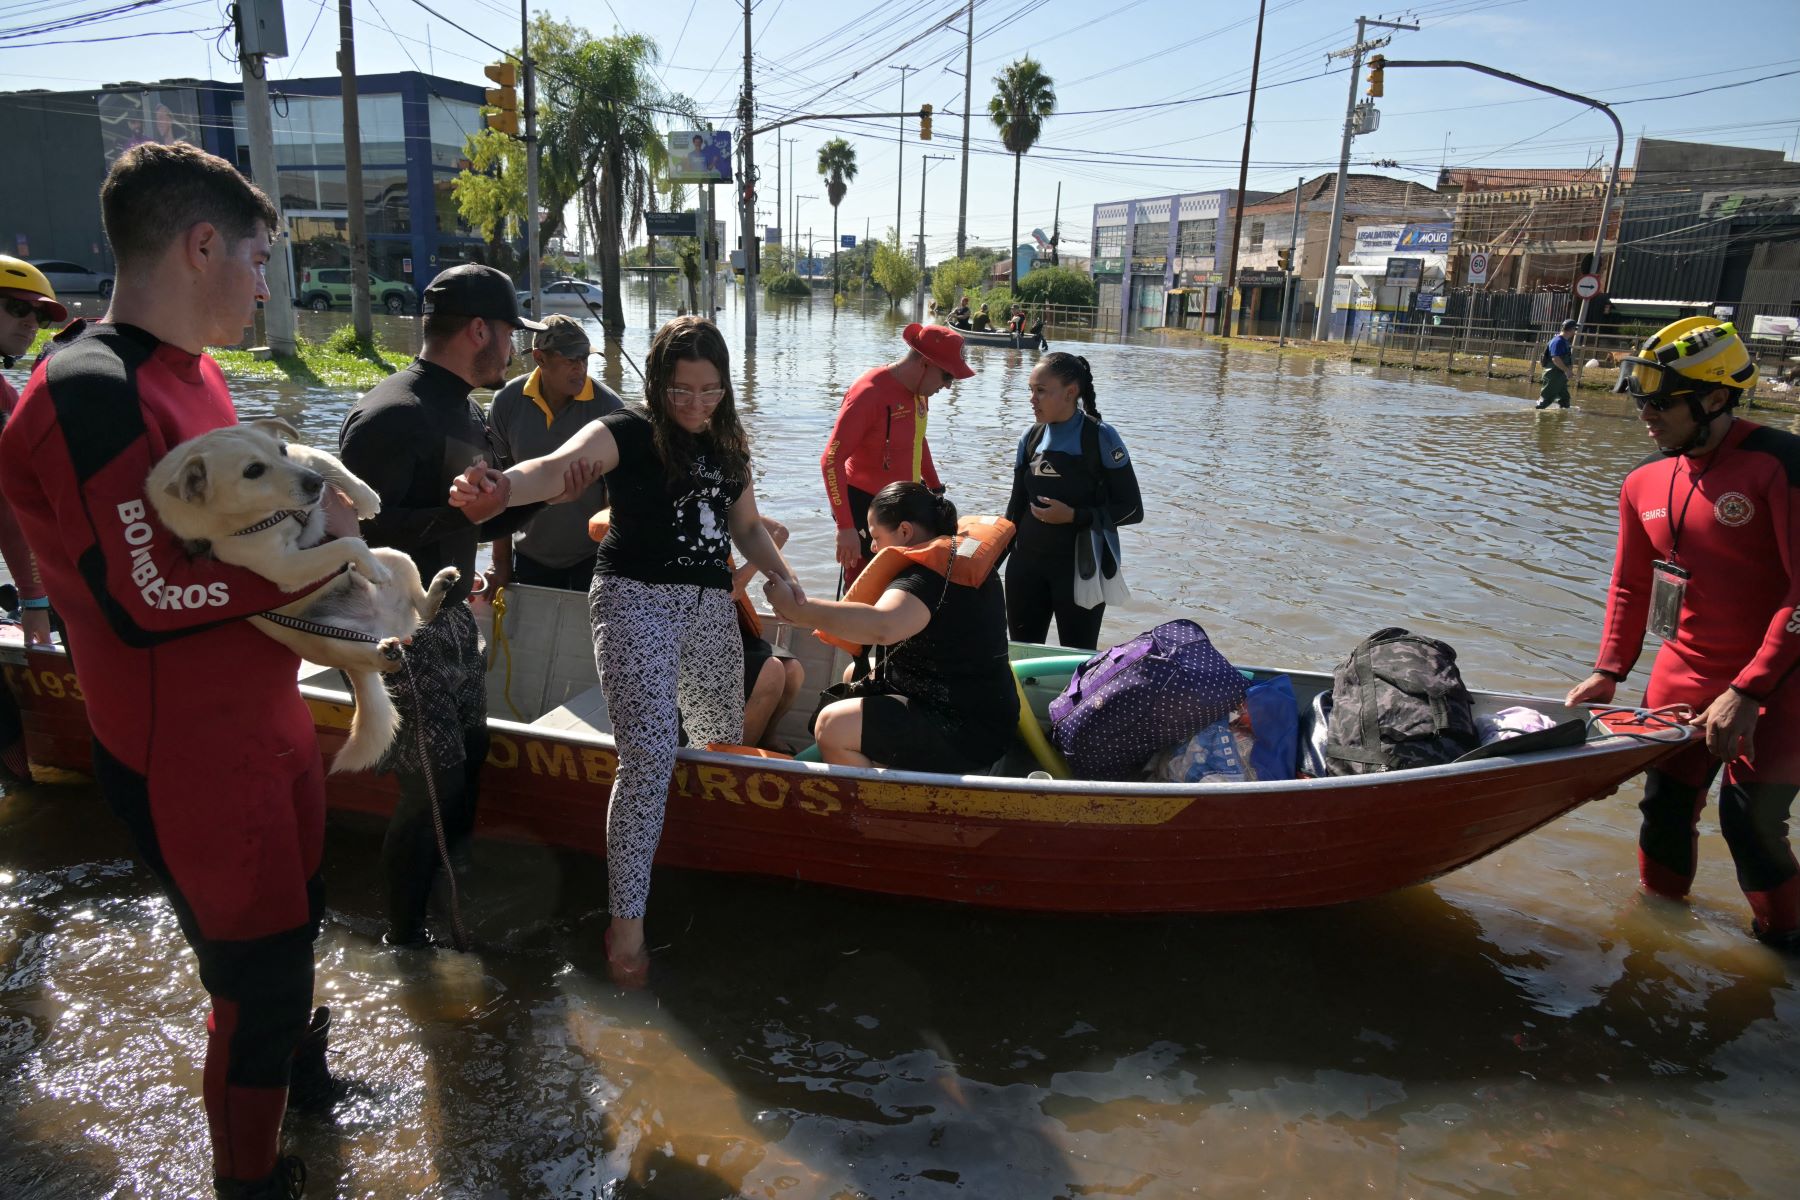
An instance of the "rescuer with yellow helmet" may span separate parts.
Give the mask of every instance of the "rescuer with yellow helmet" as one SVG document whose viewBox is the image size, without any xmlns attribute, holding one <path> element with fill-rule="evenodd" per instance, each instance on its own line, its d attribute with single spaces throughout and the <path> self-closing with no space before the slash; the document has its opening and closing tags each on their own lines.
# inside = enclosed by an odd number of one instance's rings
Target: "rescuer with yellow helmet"
<svg viewBox="0 0 1800 1200">
<path fill-rule="evenodd" d="M 0 362 L 8 369 L 30 349 L 42 325 L 63 323 L 68 314 L 40 269 L 22 260 L 0 254 Z M 28 644 L 49 644 L 51 636 L 48 602 L 31 553 L 9 503 L 0 497 L 0 554 L 17 590 L 21 608 L 21 622 Z M 29 778 L 20 720 L 10 692 L 0 689 L 0 769 L 16 778 Z M 0 429 L 18 401 L 18 394 L 10 381 L 0 375 Z"/>
<path fill-rule="evenodd" d="M 1800 436 L 1752 423 L 1734 412 L 1757 372 L 1735 327 L 1714 318 L 1694 316 L 1663 327 L 1622 364 L 1617 390 L 1630 394 L 1659 452 L 1628 473 L 1620 493 L 1618 542 L 1602 641 L 1593 674 L 1568 692 L 1567 704 L 1609 703 L 1638 658 L 1647 631 L 1661 639 L 1645 692 L 1646 707 L 1682 705 L 1694 712 L 1691 745 L 1647 771 L 1638 843 L 1642 886 L 1667 897 L 1685 897 L 1694 879 L 1697 818 L 1713 780 L 1723 766 L 1718 822 L 1752 911 L 1752 933 L 1774 947 L 1800 954 L 1800 870 L 1787 837 L 1788 812 L 1800 787 L 1800 525 Z"/>
<path fill-rule="evenodd" d="M 1678 405 L 1684 406 L 1695 426 L 1690 437 L 1671 444 L 1656 433 L 1670 423 L 1645 418 L 1664 455 L 1692 454 L 1708 443 L 1716 417 L 1731 410 L 1756 379 L 1756 368 L 1733 324 L 1708 317 L 1689 317 L 1664 327 L 1645 341 L 1638 354 L 1624 359 L 1614 391 L 1630 393 L 1639 410 L 1666 414 Z"/>
</svg>

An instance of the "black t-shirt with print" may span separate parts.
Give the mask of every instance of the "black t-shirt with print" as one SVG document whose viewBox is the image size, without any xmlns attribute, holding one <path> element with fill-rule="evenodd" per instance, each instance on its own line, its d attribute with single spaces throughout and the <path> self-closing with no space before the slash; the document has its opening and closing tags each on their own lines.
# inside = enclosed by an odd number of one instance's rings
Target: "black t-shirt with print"
<svg viewBox="0 0 1800 1200">
<path fill-rule="evenodd" d="M 746 486 L 744 479 L 726 479 L 715 453 L 703 452 L 694 459 L 687 487 L 671 486 L 655 447 L 651 421 L 642 406 L 634 405 L 608 415 L 601 422 L 611 431 L 619 450 L 619 465 L 605 477 L 612 513 L 609 532 L 597 551 L 597 572 L 654 584 L 688 584 L 730 590 L 731 574 L 727 564 L 730 547 L 728 513 Z"/>
<path fill-rule="evenodd" d="M 881 674 L 897 691 L 961 727 L 971 746 L 980 746 L 989 760 L 1000 752 L 986 753 L 995 744 L 1003 750 L 1017 723 L 1018 701 L 1008 656 L 1008 630 L 1000 574 L 993 573 L 978 587 L 947 585 L 944 577 L 921 565 L 909 565 L 887 587 L 913 596 L 934 612 L 926 629 L 886 651 Z"/>
</svg>

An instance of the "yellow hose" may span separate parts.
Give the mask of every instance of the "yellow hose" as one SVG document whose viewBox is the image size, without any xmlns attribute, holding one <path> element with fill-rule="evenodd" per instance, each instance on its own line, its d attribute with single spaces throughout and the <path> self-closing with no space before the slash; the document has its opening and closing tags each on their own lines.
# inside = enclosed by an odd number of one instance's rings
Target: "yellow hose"
<svg viewBox="0 0 1800 1200">
<path fill-rule="evenodd" d="M 505 625 L 507 610 L 507 588 L 503 586 L 496 589 L 491 602 L 493 615 L 488 666 L 490 672 L 494 669 L 496 662 L 504 655 L 503 697 L 514 718 L 522 723 L 528 720 L 520 711 L 512 700 L 510 694 L 512 670 L 512 653 Z"/>
</svg>

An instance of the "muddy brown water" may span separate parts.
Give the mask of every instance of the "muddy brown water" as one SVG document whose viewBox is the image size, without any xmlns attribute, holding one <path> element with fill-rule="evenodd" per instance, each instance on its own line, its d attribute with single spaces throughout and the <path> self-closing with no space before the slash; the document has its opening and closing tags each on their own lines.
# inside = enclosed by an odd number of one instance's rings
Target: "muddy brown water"
<svg viewBox="0 0 1800 1200">
<path fill-rule="evenodd" d="M 312 1196 L 371 1197 L 1788 1196 L 1800 1174 L 1799 970 L 1747 939 L 1743 904 L 1709 813 L 1692 904 L 1647 904 L 1634 889 L 1635 788 L 1629 787 L 1440 882 L 1335 910 L 1222 918 L 1090 920 L 973 912 L 752 879 L 660 872 L 650 915 L 657 970 L 651 991 L 621 994 L 605 980 L 603 866 L 544 848 L 478 846 L 464 891 L 479 952 L 397 955 L 379 947 L 378 830 L 357 819 L 333 819 L 326 863 L 333 908 L 319 946 L 319 997 L 340 1011 L 336 1065 L 358 1088 L 332 1121 L 290 1118 L 287 1147 L 308 1160 Z M 1625 405 L 1584 393 L 1572 412 L 1536 414 L 1516 389 L 1153 338 L 1087 346 L 1103 411 L 1130 447 L 1146 498 L 1147 520 L 1124 534 L 1133 601 L 1108 615 L 1113 640 L 1175 613 L 1195 617 L 1236 662 L 1326 669 L 1371 629 L 1397 623 L 1451 640 L 1472 686 L 1554 694 L 1592 660 L 1610 555 L 1616 482 L 1649 448 Z M 198 1096 L 205 1001 L 170 912 L 89 787 L 14 788 L 0 802 L 0 1196 L 162 1198 L 207 1194 L 208 1155 Z M 816 460 L 842 388 L 895 350 L 898 326 L 883 310 L 777 303 L 740 378 L 763 507 L 795 530 L 789 553 L 814 588 L 831 586 L 831 537 Z M 1002 505 L 1015 441 L 1029 423 L 1028 355 L 976 349 L 977 376 L 934 403 L 930 437 L 943 474 L 965 512 Z M 244 414 L 279 413 L 328 446 L 350 398 L 324 390 L 241 387 Z M 639 296 L 625 349 L 640 362 L 648 338 Z"/>
</svg>

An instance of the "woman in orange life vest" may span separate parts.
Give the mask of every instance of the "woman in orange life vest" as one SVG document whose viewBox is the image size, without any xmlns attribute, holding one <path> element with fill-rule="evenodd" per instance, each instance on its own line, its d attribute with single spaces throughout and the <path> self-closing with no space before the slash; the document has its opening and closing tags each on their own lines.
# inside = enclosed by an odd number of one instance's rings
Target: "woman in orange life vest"
<svg viewBox="0 0 1800 1200">
<path fill-rule="evenodd" d="M 823 639 L 841 647 L 879 646 L 874 674 L 849 686 L 850 696 L 827 705 L 818 715 L 814 731 L 825 763 L 969 774 L 986 772 L 1009 746 L 1018 720 L 1018 696 L 1009 663 L 1004 595 L 993 566 L 1011 535 L 1010 523 L 994 520 L 958 522 L 955 506 L 918 483 L 898 482 L 884 487 L 869 504 L 870 534 L 877 554 L 841 602 L 798 597 L 784 580 L 767 583 L 764 592 L 773 610 L 791 623 L 816 628 Z"/>
</svg>

